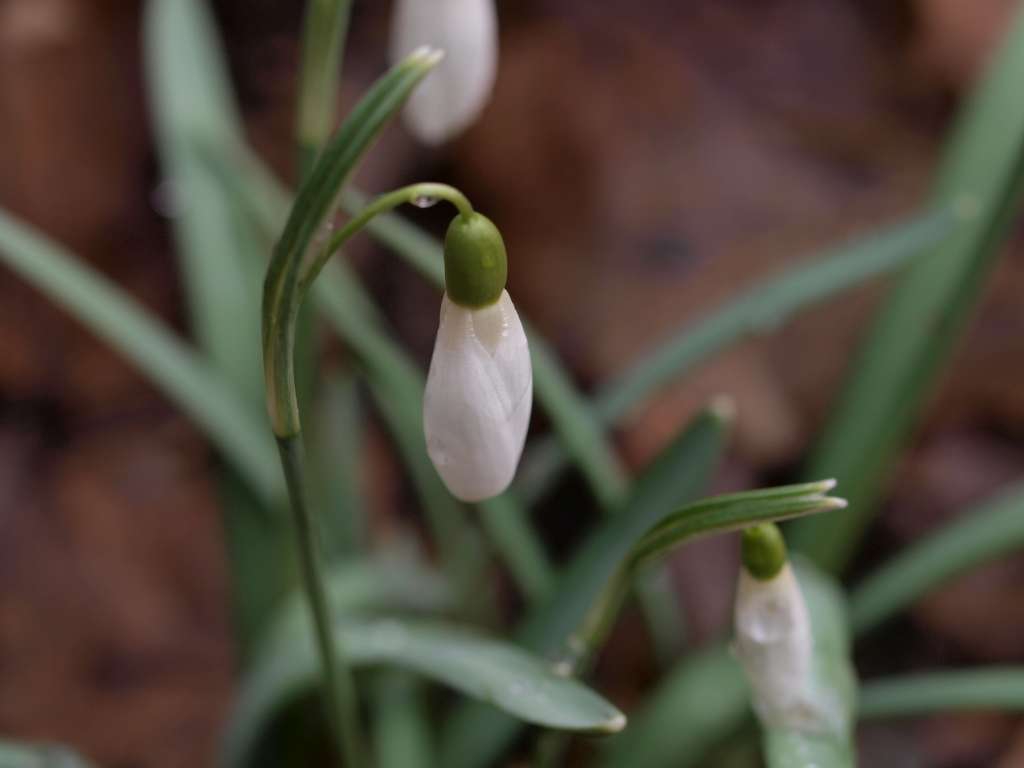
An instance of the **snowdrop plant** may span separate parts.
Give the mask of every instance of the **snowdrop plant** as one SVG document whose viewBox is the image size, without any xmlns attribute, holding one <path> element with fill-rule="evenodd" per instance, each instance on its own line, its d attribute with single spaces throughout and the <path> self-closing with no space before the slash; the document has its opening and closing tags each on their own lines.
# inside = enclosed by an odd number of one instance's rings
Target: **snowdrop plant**
<svg viewBox="0 0 1024 768">
<path fill-rule="evenodd" d="M 412 134 L 424 144 L 438 145 L 460 133 L 475 120 L 486 104 L 494 84 L 498 62 L 498 40 L 497 17 L 494 0 L 397 0 L 392 21 L 391 56 L 393 61 L 399 61 L 420 46 L 429 45 L 445 52 L 445 59 L 411 96 L 404 112 L 405 123 Z"/>
<path fill-rule="evenodd" d="M 834 568 L 851 553 L 877 490 L 877 467 L 888 467 L 921 390 L 937 369 L 958 323 L 934 324 L 935 308 L 956 307 L 961 318 L 1020 201 L 1024 103 L 1015 98 L 1024 69 L 1024 16 L 963 120 L 935 198 L 916 215 L 765 282 L 669 340 L 588 401 L 537 334 L 532 364 L 521 323 L 505 289 L 507 260 L 500 234 L 457 189 L 439 184 L 414 184 L 365 202 L 346 182 L 381 130 L 424 82 L 423 105 L 407 109 L 406 119 L 429 140 L 441 141 L 472 119 L 490 90 L 496 52 L 492 4 L 464 0 L 397 0 L 395 50 L 432 40 L 449 52 L 416 49 L 379 80 L 330 137 L 349 0 L 310 0 L 300 96 L 298 191 L 294 199 L 248 149 L 233 110 L 208 5 L 200 0 L 148 0 L 147 42 L 166 174 L 198 199 L 174 220 L 184 252 L 210 283 L 228 287 L 272 239 L 277 241 L 264 288 L 263 345 L 267 399 L 283 475 L 262 413 L 250 407 L 247 387 L 259 370 L 245 371 L 225 338 L 252 344 L 244 319 L 258 316 L 258 296 L 195 292 L 198 313 L 227 333 L 191 344 L 54 241 L 0 210 L 0 259 L 127 357 L 208 436 L 231 471 L 228 486 L 248 491 L 225 496 L 232 563 L 236 613 L 257 607 L 237 631 L 244 677 L 226 740 L 224 766 L 315 765 L 323 758 L 320 733 L 291 726 L 297 703 L 319 690 L 345 766 L 417 765 L 474 768 L 507 763 L 525 723 L 544 728 L 538 766 L 560 765 L 565 734 L 617 735 L 600 747 L 602 768 L 658 768 L 694 762 L 737 727 L 750 704 L 760 719 L 769 768 L 853 767 L 855 718 L 916 714 L 964 708 L 1023 708 L 1021 669 L 978 670 L 872 682 L 859 691 L 850 661 L 851 641 L 957 573 L 1024 545 L 1024 488 L 1018 487 L 963 516 L 965 521 L 911 548 L 852 592 L 849 619 L 839 583 L 804 560 L 790 559 L 771 520 L 828 512 L 796 542 Z M 702 493 L 725 451 L 733 410 L 712 406 L 691 421 L 611 505 L 603 503 L 597 462 L 588 447 L 608 448 L 605 434 L 659 387 L 765 324 L 916 259 L 871 349 L 858 376 L 869 384 L 856 389 L 821 463 L 854 488 L 857 505 L 827 496 L 831 480 L 706 498 Z M 439 561 L 405 557 L 389 542 L 358 534 L 323 551 L 318 526 L 360 517 L 356 483 L 335 490 L 320 516 L 307 503 L 293 356 L 298 309 L 327 262 L 351 236 L 397 205 L 445 200 L 459 209 L 443 246 L 393 217 L 376 220 L 369 232 L 446 291 L 427 386 L 354 273 L 340 267 L 316 288 L 324 317 L 346 346 L 362 388 L 348 387 L 353 407 L 363 389 L 370 391 L 422 502 L 429 533 L 395 520 L 404 542 L 423 538 Z M 686 540 L 744 529 L 733 655 L 723 646 L 686 654 L 630 719 L 584 684 L 624 605 L 635 594 L 652 629 L 678 626 L 673 608 L 648 589 L 656 560 Z M 589 483 L 596 505 L 613 512 L 555 568 L 521 499 L 537 497 L 570 459 Z M 477 613 L 469 594 L 491 597 L 483 582 L 500 561 L 522 599 L 521 625 L 505 640 L 480 634 L 512 616 Z M 531 446 L 519 491 L 468 509 L 447 495 L 429 461 L 455 496 L 472 501 L 500 492 L 515 471 L 531 409 L 534 371 L 538 398 L 560 440 Z M 310 444 L 329 466 L 361 456 L 358 426 L 344 420 L 342 452 Z M 50 759 L 51 751 L 0 742 L 1 763 Z M 421 697 L 426 682 L 447 686 L 472 701 L 452 701 Z M 914 370 L 910 389 L 883 369 L 896 363 Z M 293 517 L 279 515 L 286 485 Z M 292 532 L 298 545 L 298 570 L 288 553 Z M 336 224 L 339 203 L 352 218 Z M 481 557 L 461 563 L 451 552 Z"/>
<path fill-rule="evenodd" d="M 532 370 L 527 339 L 518 315 L 505 287 L 508 260 L 501 234 L 490 220 L 476 212 L 455 217 L 447 231 L 444 252 L 446 289 L 442 301 L 439 325 L 424 396 L 424 429 L 429 457 L 452 494 L 465 501 L 480 501 L 500 494 L 512 481 L 524 444 L 532 406 Z"/>
</svg>

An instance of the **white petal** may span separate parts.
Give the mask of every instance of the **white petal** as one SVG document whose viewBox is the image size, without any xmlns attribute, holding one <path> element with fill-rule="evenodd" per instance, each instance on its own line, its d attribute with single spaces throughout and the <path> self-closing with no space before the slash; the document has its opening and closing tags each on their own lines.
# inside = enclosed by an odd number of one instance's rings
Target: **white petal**
<svg viewBox="0 0 1024 768">
<path fill-rule="evenodd" d="M 393 13 L 391 47 L 392 60 L 396 62 L 420 46 L 426 45 L 443 50 L 445 57 L 414 91 L 407 104 L 404 114 L 408 129 L 422 142 L 433 145 L 441 143 L 460 132 L 473 122 L 486 104 L 496 77 L 498 49 L 497 19 L 494 0 L 397 0 Z"/>
<path fill-rule="evenodd" d="M 812 725 L 820 719 L 811 700 L 813 642 L 808 612 L 798 583 L 788 563 L 776 577 L 765 581 L 757 580 L 741 568 L 735 608 L 735 652 L 743 666 L 752 689 L 754 708 L 763 722 L 773 726 L 804 727 Z"/>
<path fill-rule="evenodd" d="M 523 448 L 532 406 L 532 370 L 527 340 L 518 315 L 507 292 L 503 291 L 497 303 L 481 309 L 467 309 L 443 298 L 440 316 L 440 325 L 430 365 L 424 398 L 424 425 L 428 454 L 452 494 L 465 501 L 478 501 L 500 494 L 512 480 Z"/>
</svg>

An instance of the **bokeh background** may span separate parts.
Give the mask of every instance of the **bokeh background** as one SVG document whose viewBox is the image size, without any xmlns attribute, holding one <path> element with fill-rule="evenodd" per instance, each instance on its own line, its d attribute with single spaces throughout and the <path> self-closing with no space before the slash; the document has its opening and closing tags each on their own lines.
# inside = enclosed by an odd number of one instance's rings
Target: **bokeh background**
<svg viewBox="0 0 1024 768">
<path fill-rule="evenodd" d="M 511 253 L 511 287 L 518 305 L 553 340 L 585 388 L 609 378 L 668 332 L 756 281 L 829 245 L 907 214 L 923 199 L 950 117 L 1019 4 L 1008 0 L 524 0 L 500 2 L 502 53 L 496 93 L 479 123 L 458 140 L 435 152 L 416 146 L 399 126 L 389 130 L 360 173 L 363 186 L 378 191 L 423 178 L 453 182 L 501 226 Z M 201 436 L 126 363 L 5 269 L 0 269 L 0 735 L 69 742 L 105 766 L 212 766 L 236 682 L 215 458 Z M 187 334 L 148 110 L 140 40 L 141 4 L 132 0 L 0 0 L 0 203 L 69 246 Z M 894 470 L 891 497 L 854 569 L 855 574 L 1024 473 L 1024 244 L 1018 227 L 911 449 Z M 635 412 L 615 438 L 630 466 L 641 466 L 709 396 L 728 392 L 738 404 L 737 431 L 715 489 L 738 489 L 789 478 L 821 423 L 883 284 L 852 292 L 718 358 Z M 938 593 L 862 645 L 858 664 L 865 673 L 1024 660 L 1024 559 L 1016 558 L 979 570 Z M 267 0 L 214 0 L 250 137 L 261 154 L 286 177 L 293 158 L 291 142 L 300 4 Z M 860 731 L 863 766 L 1024 767 L 1024 724 L 1008 715 L 977 715 L 872 725 Z M 710 638 L 727 622 L 736 566 L 735 541 L 718 539 L 679 552 L 671 564 L 694 645 Z M 363 241 L 350 253 L 407 345 L 425 365 L 436 325 L 437 294 L 392 256 Z M 386 65 L 388 3 L 357 2 L 338 105 L 345 108 Z M 382 536 L 394 518 L 416 514 L 383 430 L 371 420 L 362 482 Z M 636 621 L 627 617 L 612 640 L 615 663 L 602 665 L 604 689 L 627 707 L 655 675 Z M 586 495 L 570 481 L 536 517 L 556 552 L 574 542 L 594 518 Z M 409 214 L 439 232 L 445 214 L 428 210 Z"/>
</svg>

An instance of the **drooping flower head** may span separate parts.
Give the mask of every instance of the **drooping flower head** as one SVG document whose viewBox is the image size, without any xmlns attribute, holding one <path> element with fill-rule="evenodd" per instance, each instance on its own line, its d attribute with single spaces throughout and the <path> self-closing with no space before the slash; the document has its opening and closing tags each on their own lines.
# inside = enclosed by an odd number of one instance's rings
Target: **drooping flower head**
<svg viewBox="0 0 1024 768">
<path fill-rule="evenodd" d="M 498 51 L 497 17 L 494 0 L 397 0 L 392 21 L 391 56 L 395 62 L 421 46 L 427 45 L 444 51 L 445 58 L 426 78 L 409 100 L 404 113 L 406 125 L 416 138 L 427 144 L 437 145 L 458 134 L 473 122 L 486 104 L 496 78 Z"/>
<path fill-rule="evenodd" d="M 507 261 L 503 239 L 492 222 L 478 213 L 457 216 L 450 225 L 445 240 L 446 293 L 442 301 L 439 326 L 424 395 L 424 429 L 429 457 L 452 494 L 465 501 L 480 501 L 502 493 L 512 480 L 524 445 L 532 404 L 532 370 L 526 334 L 505 287 Z"/>
<path fill-rule="evenodd" d="M 743 534 L 743 558 L 735 604 L 735 654 L 743 666 L 752 691 L 753 704 L 760 721 L 772 726 L 801 726 L 815 714 L 808 702 L 812 676 L 813 641 L 808 611 L 799 585 L 787 560 L 785 544 L 777 527 L 771 523 L 748 528 Z"/>
</svg>

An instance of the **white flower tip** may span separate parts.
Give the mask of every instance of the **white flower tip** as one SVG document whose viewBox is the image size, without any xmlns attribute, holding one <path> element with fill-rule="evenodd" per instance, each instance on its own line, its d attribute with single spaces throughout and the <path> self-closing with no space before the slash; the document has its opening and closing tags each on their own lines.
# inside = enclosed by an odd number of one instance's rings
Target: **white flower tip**
<svg viewBox="0 0 1024 768">
<path fill-rule="evenodd" d="M 494 0 L 397 0 L 394 11 L 391 46 L 392 59 L 397 60 L 418 46 L 431 45 L 430 56 L 437 56 L 438 48 L 446 51 L 445 59 L 427 76 L 410 97 L 404 112 L 406 125 L 416 138 L 427 144 L 439 144 L 461 132 L 475 120 L 487 102 L 496 77 L 498 49 L 497 19 Z"/>
</svg>

